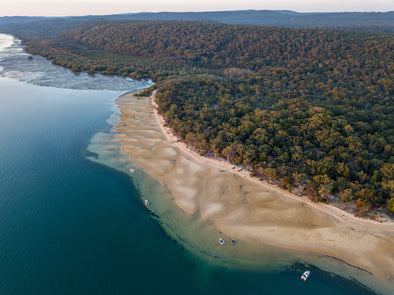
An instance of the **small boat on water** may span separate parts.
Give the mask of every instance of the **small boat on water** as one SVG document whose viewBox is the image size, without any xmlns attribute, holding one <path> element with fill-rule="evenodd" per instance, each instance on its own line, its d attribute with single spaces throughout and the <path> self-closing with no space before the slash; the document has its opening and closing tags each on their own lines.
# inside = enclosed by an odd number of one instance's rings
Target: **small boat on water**
<svg viewBox="0 0 394 295">
<path fill-rule="evenodd" d="M 219 238 L 219 244 L 223 246 L 224 244 L 225 246 L 225 243 L 223 239 L 221 238 Z"/>
<path fill-rule="evenodd" d="M 134 169 L 130 168 L 129 171 L 131 173 L 135 173 L 137 171 Z"/>
<path fill-rule="evenodd" d="M 302 280 L 305 281 L 307 280 L 310 274 L 310 271 L 308 270 L 306 271 L 305 271 L 301 277 Z"/>
<path fill-rule="evenodd" d="M 150 205 L 150 202 L 148 200 L 144 200 L 144 202 L 145 206 L 146 206 Z"/>
</svg>

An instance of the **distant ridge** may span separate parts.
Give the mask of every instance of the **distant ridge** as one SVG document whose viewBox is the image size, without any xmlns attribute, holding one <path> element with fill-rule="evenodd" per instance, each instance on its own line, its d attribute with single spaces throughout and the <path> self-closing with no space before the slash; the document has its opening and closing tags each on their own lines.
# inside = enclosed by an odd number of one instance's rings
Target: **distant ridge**
<svg viewBox="0 0 394 295">
<path fill-rule="evenodd" d="M 229 24 L 259 25 L 266 26 L 303 27 L 318 27 L 346 25 L 394 25 L 394 11 L 386 12 L 350 12 L 328 13 L 302 13 L 286 10 L 239 10 L 235 11 L 196 12 L 170 12 L 148 13 L 129 14 L 106 16 L 105 19 L 123 19 L 128 15 L 128 19 L 137 20 L 199 20 L 204 19 Z"/>
<path fill-rule="evenodd" d="M 56 34 L 62 31 L 70 29 L 86 21 L 99 20 L 131 21 L 158 20 L 187 20 L 205 22 L 214 22 L 228 24 L 257 25 L 260 26 L 299 27 L 348 28 L 365 29 L 367 30 L 394 31 L 394 11 L 384 12 L 348 12 L 322 13 L 318 12 L 314 13 L 303 13 L 287 10 L 237 10 L 235 11 L 190 12 L 160 12 L 154 13 L 150 12 L 106 15 L 92 15 L 77 17 L 30 17 L 26 16 L 8 17 L 0 17 L 0 29 L 2 32 L 9 31 L 29 31 L 46 35 Z M 50 29 L 47 25 L 54 25 Z"/>
</svg>

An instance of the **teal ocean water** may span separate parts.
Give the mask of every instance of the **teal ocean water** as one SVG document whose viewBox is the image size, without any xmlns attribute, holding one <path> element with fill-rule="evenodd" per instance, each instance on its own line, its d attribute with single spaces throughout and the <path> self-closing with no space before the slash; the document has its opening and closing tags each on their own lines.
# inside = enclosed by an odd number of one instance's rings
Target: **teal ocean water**
<svg viewBox="0 0 394 295">
<path fill-rule="evenodd" d="M 232 266 L 231 258 L 225 257 L 225 263 L 214 263 L 220 259 L 211 250 L 202 256 L 203 247 L 198 247 L 199 256 L 183 242 L 182 232 L 173 226 L 170 231 L 159 211 L 151 212 L 141 203 L 147 193 L 160 193 L 161 189 L 153 180 L 132 178 L 128 174 L 90 160 L 99 156 L 86 149 L 96 134 L 108 134 L 111 127 L 107 122 L 113 112 L 115 99 L 126 91 L 146 87 L 151 82 L 145 81 L 139 82 L 112 77 L 92 77 L 72 74 L 67 70 L 54 66 L 46 60 L 34 57 L 34 65 L 30 64 L 18 43 L 12 37 L 0 35 L 0 128 L 0 294 L 226 294 L 376 294 L 353 279 L 345 278 L 301 260 L 295 260 L 287 265 L 271 270 L 257 264 L 251 267 Z M 306 266 L 312 270 L 311 278 L 305 283 L 298 278 Z M 149 192 L 142 188 L 150 183 Z M 98 83 L 102 88 L 96 91 Z"/>
</svg>

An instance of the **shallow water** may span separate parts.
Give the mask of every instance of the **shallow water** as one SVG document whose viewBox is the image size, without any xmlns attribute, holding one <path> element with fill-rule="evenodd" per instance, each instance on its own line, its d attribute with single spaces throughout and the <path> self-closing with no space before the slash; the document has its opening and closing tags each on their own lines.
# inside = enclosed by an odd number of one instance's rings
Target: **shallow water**
<svg viewBox="0 0 394 295">
<path fill-rule="evenodd" d="M 308 260 L 304 253 L 251 245 L 222 249 L 216 241 L 217 232 L 211 224 L 203 224 L 196 218 L 191 218 L 175 207 L 167 190 L 141 171 L 131 175 L 126 173 L 131 164 L 127 155 L 120 153 L 120 144 L 114 141 L 115 134 L 110 129 L 117 119 L 115 100 L 122 92 L 145 87 L 150 82 L 122 81 L 122 86 L 113 86 L 122 78 L 85 76 L 86 82 L 68 83 L 68 80 L 78 79 L 85 74 L 77 76 L 66 70 L 49 82 L 47 78 L 54 72 L 61 73 L 62 69 L 39 57 L 34 57 L 39 73 L 24 68 L 28 61 L 19 44 L 0 34 L 0 75 L 0 154 L 0 294 L 7 294 L 184 294 L 212 294 L 216 293 L 237 294 L 341 294 L 374 294 L 353 280 L 333 274 L 334 269 L 350 269 L 357 275 L 356 271 L 339 262 L 331 261 L 324 269 L 324 264 L 314 265 L 313 261 L 322 261 L 327 258 L 316 256 Z M 300 282 L 299 277 L 307 266 L 313 271 L 307 283 Z M 96 91 L 96 78 L 106 80 L 107 90 Z M 148 197 L 153 201 L 149 211 L 140 201 Z"/>
<path fill-rule="evenodd" d="M 217 267 L 268 274 L 281 274 L 289 272 L 293 279 L 298 278 L 298 274 L 303 272 L 304 268 L 312 268 L 314 275 L 323 276 L 319 284 L 330 277 L 339 287 L 343 279 L 337 275 L 353 280 L 354 278 L 370 286 L 377 287 L 390 295 L 390 287 L 381 286 L 382 281 L 377 282 L 375 277 L 364 271 L 346 264 L 339 260 L 318 254 L 293 251 L 237 240 L 237 247 L 228 246 L 222 247 L 216 242 L 220 235 L 229 243 L 231 237 L 224 235 L 217 230 L 210 221 L 203 221 L 197 216 L 189 216 L 175 206 L 174 199 L 170 193 L 163 187 L 157 185 L 154 180 L 146 175 L 143 170 L 138 169 L 137 164 L 130 161 L 129 156 L 124 154 L 120 151 L 121 145 L 117 139 L 117 133 L 112 129 L 110 133 L 99 133 L 94 136 L 88 148 L 99 156 L 94 160 L 124 172 L 128 171 L 129 167 L 137 168 L 137 173 L 129 174 L 138 185 L 139 191 L 144 198 L 148 198 L 151 202 L 149 209 L 157 215 L 162 226 L 171 237 L 176 240 L 196 258 L 213 267 Z M 128 99 L 128 105 L 146 115 L 151 112 L 147 99 Z M 132 136 L 141 132 L 141 127 L 151 130 L 150 123 L 140 119 L 135 120 L 142 124 L 130 124 L 135 126 L 135 131 L 130 131 Z M 109 121 L 113 126 L 119 122 L 119 110 L 114 109 L 114 113 Z M 138 141 L 132 141 L 136 155 L 140 155 Z M 116 100 L 119 105 L 124 105 L 125 99 Z M 148 131 L 143 137 L 147 136 L 152 132 Z M 154 135 L 147 141 L 156 139 Z M 131 148 L 132 158 L 135 156 Z M 158 186 L 161 191 L 156 191 Z"/>
</svg>

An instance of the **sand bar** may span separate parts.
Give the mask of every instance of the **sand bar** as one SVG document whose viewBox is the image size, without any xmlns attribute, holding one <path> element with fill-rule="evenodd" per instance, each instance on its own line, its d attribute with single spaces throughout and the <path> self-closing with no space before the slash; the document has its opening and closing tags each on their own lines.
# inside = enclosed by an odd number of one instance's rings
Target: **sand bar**
<svg viewBox="0 0 394 295">
<path fill-rule="evenodd" d="M 115 127 L 118 132 L 118 140 L 122 142 L 122 150 L 129 155 L 132 161 L 170 190 L 176 204 L 185 212 L 194 216 L 198 215 L 202 220 L 212 221 L 219 230 L 238 239 L 291 249 L 306 251 L 329 255 L 366 270 L 384 279 L 391 279 L 394 275 L 394 226 L 392 222 L 382 223 L 361 219 L 332 206 L 311 202 L 307 198 L 294 195 L 279 188 L 251 177 L 248 173 L 236 170 L 226 163 L 202 157 L 186 148 L 164 125 L 164 121 L 157 112 L 152 98 L 138 99 L 131 94 L 126 94 L 116 101 L 120 110 L 120 121 Z"/>
</svg>

